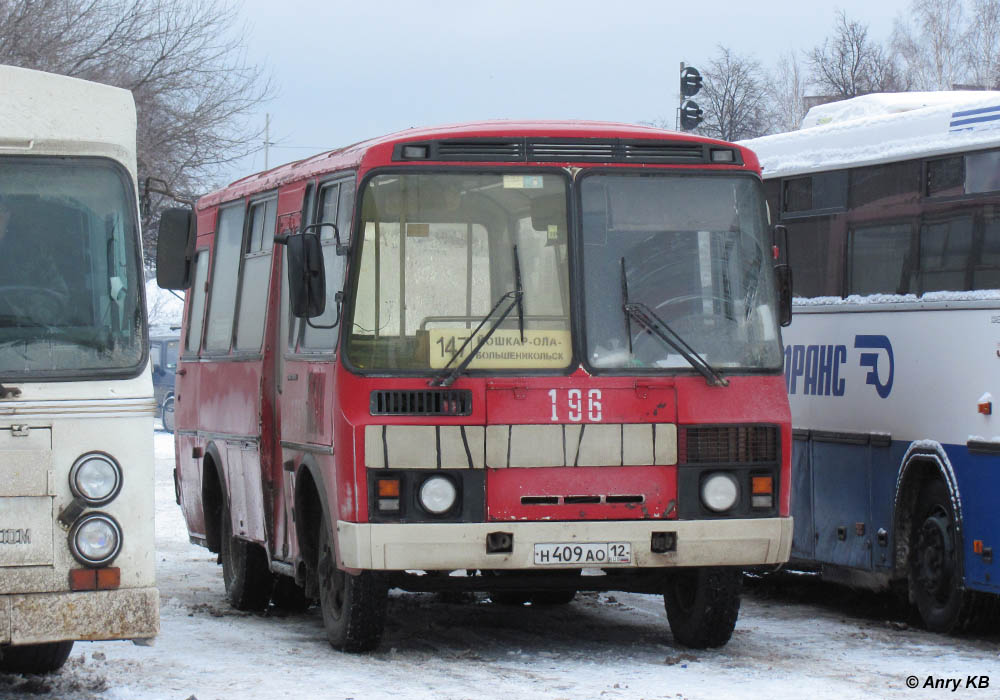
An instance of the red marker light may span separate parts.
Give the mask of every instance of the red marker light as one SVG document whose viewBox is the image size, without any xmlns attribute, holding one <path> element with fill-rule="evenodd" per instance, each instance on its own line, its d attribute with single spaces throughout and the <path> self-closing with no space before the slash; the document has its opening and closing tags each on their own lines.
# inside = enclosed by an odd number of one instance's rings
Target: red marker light
<svg viewBox="0 0 1000 700">
<path fill-rule="evenodd" d="M 992 402 L 988 401 L 986 402 L 978 403 L 978 413 L 985 415 L 992 415 Z"/>
</svg>

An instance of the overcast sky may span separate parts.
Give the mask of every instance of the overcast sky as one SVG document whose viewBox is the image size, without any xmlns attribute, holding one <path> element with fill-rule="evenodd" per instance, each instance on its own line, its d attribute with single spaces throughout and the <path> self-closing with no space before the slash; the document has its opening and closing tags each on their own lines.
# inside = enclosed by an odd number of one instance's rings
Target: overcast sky
<svg viewBox="0 0 1000 700">
<path fill-rule="evenodd" d="M 243 0 L 250 31 L 247 41 L 250 60 L 271 66 L 278 90 L 277 98 L 260 109 L 259 124 L 271 114 L 270 166 L 408 127 L 497 118 L 590 119 L 635 122 L 673 117 L 680 61 L 703 69 L 720 44 L 757 58 L 767 70 L 785 50 L 807 51 L 829 35 L 838 8 L 852 18 L 869 24 L 872 37 L 881 41 L 888 37 L 895 17 L 909 5 L 909 0 L 840 0 L 832 5 L 805 0 L 510 0 L 499 2 L 412 0 Z M 263 152 L 234 165 L 228 181 L 265 168 Z"/>
</svg>

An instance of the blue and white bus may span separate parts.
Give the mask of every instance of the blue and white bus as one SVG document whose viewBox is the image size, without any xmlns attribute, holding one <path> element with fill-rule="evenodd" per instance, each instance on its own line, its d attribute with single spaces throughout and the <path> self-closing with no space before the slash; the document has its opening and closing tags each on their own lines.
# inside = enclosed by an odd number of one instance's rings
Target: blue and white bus
<svg viewBox="0 0 1000 700">
<path fill-rule="evenodd" d="M 795 522 L 792 559 L 820 567 L 825 578 L 875 590 L 903 584 L 928 629 L 949 632 L 982 625 L 1000 605 L 1000 441 L 1000 381 L 1000 92 L 949 92 L 866 96 L 811 109 L 801 130 L 744 142 L 760 156 L 772 218 L 787 227 L 796 298 L 792 326 L 784 333 L 786 378 L 794 427 L 792 510 Z"/>
</svg>

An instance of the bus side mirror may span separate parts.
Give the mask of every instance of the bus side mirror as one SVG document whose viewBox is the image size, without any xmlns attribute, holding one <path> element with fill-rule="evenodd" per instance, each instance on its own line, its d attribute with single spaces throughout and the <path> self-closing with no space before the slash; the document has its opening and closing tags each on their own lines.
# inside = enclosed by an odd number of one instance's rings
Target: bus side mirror
<svg viewBox="0 0 1000 700">
<path fill-rule="evenodd" d="M 788 327 L 792 321 L 792 306 L 793 286 L 792 271 L 788 263 L 789 256 L 788 237 L 787 227 L 781 224 L 773 226 L 772 241 L 775 264 L 774 269 L 779 298 L 779 322 L 782 327 Z"/>
<path fill-rule="evenodd" d="M 159 221 L 156 258 L 157 285 L 163 289 L 178 290 L 188 289 L 191 285 L 191 262 L 193 258 L 195 242 L 195 218 L 190 208 L 169 208 L 164 210 Z"/>
<path fill-rule="evenodd" d="M 314 318 L 323 314 L 325 310 L 326 295 L 325 284 L 325 268 L 319 234 L 312 232 L 302 232 L 295 234 L 280 234 L 274 237 L 275 243 L 286 245 L 286 252 L 290 310 L 293 316 L 300 318 Z"/>
<path fill-rule="evenodd" d="M 792 319 L 792 269 L 787 265 L 784 264 L 775 266 L 774 270 L 778 288 L 779 300 L 779 322 L 782 327 L 790 326 Z"/>
</svg>

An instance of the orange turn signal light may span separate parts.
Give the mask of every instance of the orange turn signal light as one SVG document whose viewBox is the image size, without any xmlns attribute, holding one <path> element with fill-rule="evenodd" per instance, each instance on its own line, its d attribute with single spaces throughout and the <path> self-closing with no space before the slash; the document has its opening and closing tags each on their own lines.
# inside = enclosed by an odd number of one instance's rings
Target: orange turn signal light
<svg viewBox="0 0 1000 700">
<path fill-rule="evenodd" d="M 973 550 L 975 554 L 983 554 L 983 540 L 974 540 L 973 545 Z"/>
<path fill-rule="evenodd" d="M 377 483 L 377 493 L 380 498 L 399 498 L 400 492 L 400 483 L 399 479 L 379 479 Z"/>
<path fill-rule="evenodd" d="M 109 567 L 98 569 L 74 569 L 70 571 L 70 590 L 75 591 L 86 591 L 116 589 L 120 587 L 121 577 L 120 567 Z"/>
<path fill-rule="evenodd" d="M 773 478 L 770 476 L 754 476 L 752 479 L 752 494 L 759 495 L 769 494 L 773 493 Z"/>
<path fill-rule="evenodd" d="M 102 590 L 115 589 L 119 588 L 121 581 L 121 573 L 120 568 L 116 567 L 97 569 L 97 589 Z"/>
<path fill-rule="evenodd" d="M 93 569 L 74 569 L 70 571 L 70 589 L 73 591 L 78 591 L 95 590 L 97 587 L 97 571 Z"/>
</svg>

